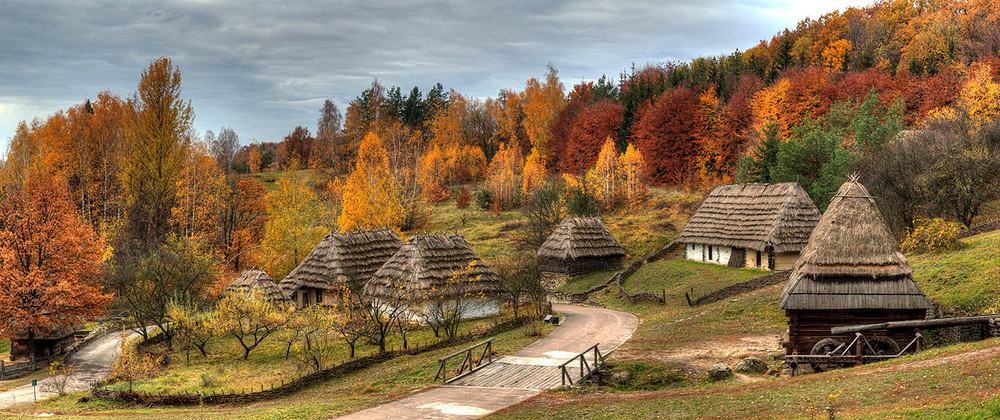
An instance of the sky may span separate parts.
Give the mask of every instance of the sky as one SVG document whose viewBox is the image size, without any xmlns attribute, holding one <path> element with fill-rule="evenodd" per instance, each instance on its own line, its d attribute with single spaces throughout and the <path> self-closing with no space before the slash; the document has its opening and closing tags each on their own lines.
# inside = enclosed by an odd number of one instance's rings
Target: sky
<svg viewBox="0 0 1000 420">
<path fill-rule="evenodd" d="M 299 124 L 314 130 L 323 100 L 330 98 L 342 109 L 376 78 L 385 86 L 418 87 L 425 92 L 438 82 L 463 94 L 478 97 L 494 96 L 502 88 L 522 89 L 527 78 L 544 76 L 548 63 L 554 65 L 567 88 L 580 81 L 598 79 L 603 73 L 616 80 L 619 73 L 633 65 L 677 61 L 747 49 L 805 18 L 852 6 L 864 6 L 872 0 L 775 0 L 547 1 L 369 0 L 358 2 L 301 0 L 288 2 L 269 0 L 98 1 L 0 0 L 0 149 L 5 150 L 19 121 L 50 115 L 108 90 L 125 97 L 135 91 L 142 70 L 158 57 L 169 56 L 182 72 L 182 96 L 192 101 L 198 133 L 228 127 L 235 129 L 244 145 L 254 140 L 277 142 Z"/>
</svg>

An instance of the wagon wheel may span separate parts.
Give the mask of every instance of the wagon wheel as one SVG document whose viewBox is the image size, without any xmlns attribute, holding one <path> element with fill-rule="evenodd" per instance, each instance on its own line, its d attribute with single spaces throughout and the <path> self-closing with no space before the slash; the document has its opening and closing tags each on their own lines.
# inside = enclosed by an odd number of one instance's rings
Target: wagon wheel
<svg viewBox="0 0 1000 420">
<path fill-rule="evenodd" d="M 811 355 L 828 355 L 844 345 L 843 341 L 833 338 L 824 338 L 816 343 L 813 347 L 810 352 Z M 840 367 L 840 365 L 836 363 L 812 363 L 810 364 L 814 372 L 822 372 L 834 368 Z"/>
<path fill-rule="evenodd" d="M 895 355 L 899 353 L 900 349 L 899 345 L 891 337 L 875 337 L 868 340 L 868 344 L 863 346 L 863 355 Z"/>
</svg>

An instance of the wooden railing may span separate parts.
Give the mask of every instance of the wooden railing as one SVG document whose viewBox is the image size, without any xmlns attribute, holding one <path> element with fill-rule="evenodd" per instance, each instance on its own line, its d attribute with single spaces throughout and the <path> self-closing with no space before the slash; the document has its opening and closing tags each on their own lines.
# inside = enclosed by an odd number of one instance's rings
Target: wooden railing
<svg viewBox="0 0 1000 420">
<path fill-rule="evenodd" d="M 562 386 L 573 385 L 574 381 L 569 369 L 566 367 L 578 360 L 580 372 L 580 377 L 578 382 L 588 379 L 605 363 L 606 354 L 602 354 L 598 347 L 600 343 L 595 343 L 593 346 L 585 350 L 559 366 L 561 376 Z M 587 357 L 589 353 L 593 353 L 592 361 L 588 362 Z"/>
<path fill-rule="evenodd" d="M 461 377 L 469 374 L 488 364 L 492 363 L 493 359 L 492 345 L 493 337 L 487 340 L 439 359 L 439 368 L 434 379 L 435 382 L 440 378 L 443 383 L 447 384 Z M 464 356 L 461 366 L 454 372 L 454 376 L 449 379 L 448 376 L 449 371 L 447 367 L 448 361 L 459 356 Z M 476 350 L 482 348 L 481 352 Z M 478 359 L 475 355 L 478 354 Z"/>
</svg>

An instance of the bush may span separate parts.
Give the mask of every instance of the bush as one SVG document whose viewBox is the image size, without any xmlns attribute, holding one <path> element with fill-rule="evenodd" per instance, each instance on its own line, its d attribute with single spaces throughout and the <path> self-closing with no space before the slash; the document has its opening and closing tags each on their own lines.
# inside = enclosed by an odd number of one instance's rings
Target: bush
<svg viewBox="0 0 1000 420">
<path fill-rule="evenodd" d="M 469 207 L 471 202 L 471 197 L 468 191 L 465 187 L 461 187 L 458 193 L 456 200 L 456 205 L 458 209 L 465 209 Z"/>
<path fill-rule="evenodd" d="M 568 212 L 575 216 L 581 217 L 596 216 L 598 212 L 597 204 L 596 200 L 582 189 L 578 188 L 574 188 L 569 191 L 569 197 L 566 203 L 566 205 Z"/>
<path fill-rule="evenodd" d="M 494 201 L 492 194 L 487 190 L 483 189 L 476 192 L 476 205 L 483 210 L 489 210 L 492 206 Z"/>
<path fill-rule="evenodd" d="M 428 203 L 433 204 L 437 204 L 445 201 L 450 197 L 448 190 L 444 188 L 437 184 L 433 184 L 425 189 L 425 196 Z"/>
<path fill-rule="evenodd" d="M 910 253 L 936 252 L 954 249 L 960 247 L 959 236 L 963 229 L 961 224 L 954 222 L 949 222 L 939 218 L 932 219 L 919 219 L 914 221 L 915 228 L 911 230 L 902 244 L 902 251 Z"/>
</svg>

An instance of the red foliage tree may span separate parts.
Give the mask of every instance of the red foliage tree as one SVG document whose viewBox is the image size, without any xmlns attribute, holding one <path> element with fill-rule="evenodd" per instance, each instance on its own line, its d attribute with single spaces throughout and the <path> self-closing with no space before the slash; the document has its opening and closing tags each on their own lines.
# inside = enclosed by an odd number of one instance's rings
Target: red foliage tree
<svg viewBox="0 0 1000 420">
<path fill-rule="evenodd" d="M 561 110 L 552 127 L 551 138 L 552 139 L 550 149 L 553 156 L 553 161 L 556 168 L 562 171 L 566 171 L 566 154 L 568 145 L 571 140 L 571 130 L 581 111 L 582 111 L 593 101 L 592 82 L 587 82 L 575 85 L 573 90 L 569 94 L 569 98 L 565 107 Z"/>
<path fill-rule="evenodd" d="M 679 88 L 666 91 L 650 106 L 644 108 L 634 129 L 633 142 L 647 159 L 647 169 L 650 181 L 655 184 L 672 184 L 686 179 L 693 170 L 692 160 L 696 157 L 699 147 L 696 135 L 700 118 L 699 111 L 699 96 L 693 89 Z"/>
<path fill-rule="evenodd" d="M 313 148 L 314 139 L 307 128 L 298 125 L 290 134 L 285 137 L 280 146 L 280 150 L 285 160 L 288 161 L 297 160 L 299 167 L 305 167 L 309 162 L 310 154 Z"/>
<path fill-rule="evenodd" d="M 86 318 L 103 315 L 112 296 L 103 292 L 99 276 L 104 250 L 101 240 L 95 237 L 91 228 L 78 216 L 64 183 L 45 175 L 33 175 L 22 188 L 13 189 L 0 204 L 0 315 L 0 335 L 5 337 L 26 336 L 29 353 L 34 353 L 34 337 L 50 333 L 61 327 L 71 327 L 80 323 Z"/>
<path fill-rule="evenodd" d="M 571 127 L 571 134 L 563 157 L 561 171 L 569 173 L 581 173 L 595 164 L 603 143 L 609 138 L 616 140 L 622 123 L 623 113 L 623 107 L 619 104 L 608 100 L 604 100 L 593 104 L 581 111 Z"/>
</svg>

